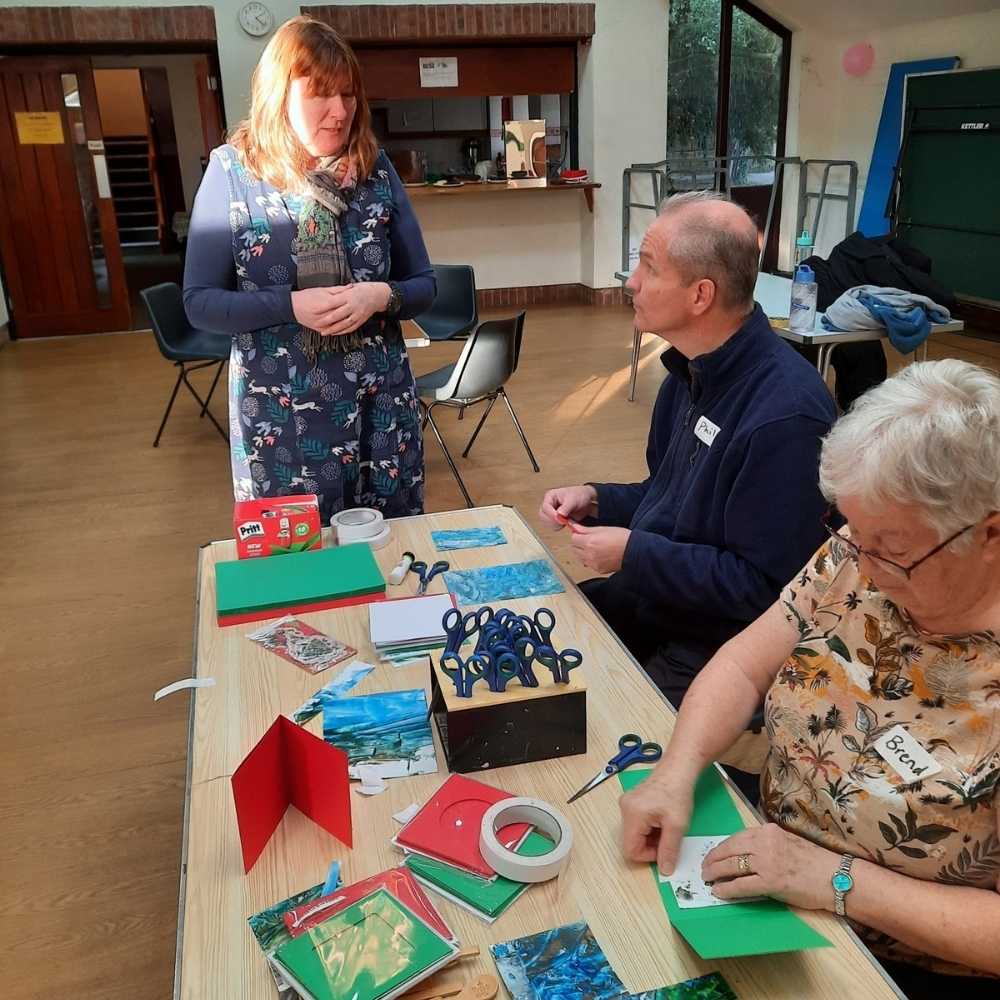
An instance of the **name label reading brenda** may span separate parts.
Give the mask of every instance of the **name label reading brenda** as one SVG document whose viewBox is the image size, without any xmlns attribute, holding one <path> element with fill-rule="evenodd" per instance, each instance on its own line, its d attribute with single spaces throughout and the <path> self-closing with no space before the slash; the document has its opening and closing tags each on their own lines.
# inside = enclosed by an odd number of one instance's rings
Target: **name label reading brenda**
<svg viewBox="0 0 1000 1000">
<path fill-rule="evenodd" d="M 697 422 L 694 429 L 694 433 L 697 438 L 708 447 L 711 447 L 721 428 L 702 415 Z"/>
<path fill-rule="evenodd" d="M 896 725 L 875 742 L 874 748 L 907 784 L 926 778 L 941 771 L 941 765 L 900 725 Z"/>
</svg>

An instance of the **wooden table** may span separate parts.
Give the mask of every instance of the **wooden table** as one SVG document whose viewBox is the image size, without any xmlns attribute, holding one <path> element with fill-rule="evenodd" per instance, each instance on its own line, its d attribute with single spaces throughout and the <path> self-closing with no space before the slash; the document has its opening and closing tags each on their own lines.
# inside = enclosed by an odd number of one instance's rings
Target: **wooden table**
<svg viewBox="0 0 1000 1000">
<path fill-rule="evenodd" d="M 433 529 L 501 525 L 509 542 L 506 546 L 463 550 L 446 554 L 454 569 L 549 557 L 567 588 L 564 594 L 504 603 L 524 613 L 546 604 L 557 615 L 556 639 L 582 650 L 588 699 L 588 754 L 485 772 L 482 779 L 514 794 L 533 796 L 557 804 L 572 820 L 575 842 L 569 866 L 557 880 L 533 887 L 491 926 L 437 896 L 432 897 L 464 945 L 480 945 L 480 958 L 462 963 L 461 976 L 495 971 L 488 945 L 582 919 L 589 923 L 616 972 L 631 991 L 655 988 L 719 969 L 742 998 L 883 998 L 899 996 L 878 965 L 845 924 L 828 913 L 802 914 L 836 946 L 797 954 L 708 962 L 700 960 L 669 924 L 649 866 L 626 863 L 620 852 L 619 789 L 610 781 L 569 807 L 565 799 L 606 763 L 623 731 L 635 731 L 666 743 L 673 726 L 673 712 L 514 508 L 498 506 L 394 520 L 390 544 L 375 555 L 386 572 L 407 548 L 422 558 L 437 558 L 428 533 Z M 309 675 L 244 638 L 260 623 L 219 628 L 215 624 L 214 565 L 235 555 L 232 540 L 208 544 L 200 551 L 194 673 L 217 683 L 193 692 L 174 996 L 192 1000 L 273 1000 L 275 989 L 264 959 L 246 923 L 247 916 L 324 879 L 330 860 L 341 859 L 343 879 L 348 883 L 399 864 L 401 857 L 388 841 L 398 826 L 391 813 L 428 798 L 446 776 L 445 772 L 388 781 L 388 791 L 371 799 L 351 792 L 355 849 L 349 850 L 291 808 L 251 872 L 244 876 L 229 777 L 279 713 L 291 713 L 338 670 Z M 365 606 L 305 615 L 306 620 L 358 648 L 359 658 L 378 665 L 354 690 L 355 694 L 429 686 L 428 667 L 379 664 L 369 641 Z M 411 574 L 401 587 L 389 587 L 391 596 L 410 596 L 417 587 Z M 743 815 L 753 823 L 755 814 L 733 791 Z M 435 731 L 439 762 L 444 769 L 444 757 Z M 428 589 L 444 590 L 439 576 Z M 321 733 L 319 716 L 308 727 Z"/>
</svg>

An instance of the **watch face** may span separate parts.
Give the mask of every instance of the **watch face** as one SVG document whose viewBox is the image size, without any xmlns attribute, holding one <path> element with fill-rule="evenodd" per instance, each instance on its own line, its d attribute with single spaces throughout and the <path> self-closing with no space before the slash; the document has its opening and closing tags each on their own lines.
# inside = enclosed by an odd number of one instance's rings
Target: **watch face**
<svg viewBox="0 0 1000 1000">
<path fill-rule="evenodd" d="M 839 872 L 832 877 L 832 883 L 835 890 L 839 892 L 848 892 L 853 886 L 853 880 L 848 873 Z"/>
</svg>

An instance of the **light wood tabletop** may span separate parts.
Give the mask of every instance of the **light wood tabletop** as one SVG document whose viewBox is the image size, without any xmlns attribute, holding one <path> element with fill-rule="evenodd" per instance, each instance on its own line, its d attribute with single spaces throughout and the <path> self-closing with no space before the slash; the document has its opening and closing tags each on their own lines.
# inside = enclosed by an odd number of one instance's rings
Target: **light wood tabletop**
<svg viewBox="0 0 1000 1000">
<path fill-rule="evenodd" d="M 546 606 L 556 614 L 555 644 L 583 652 L 582 678 L 587 690 L 588 753 L 582 755 L 486 771 L 476 777 L 506 791 L 549 801 L 569 817 L 575 841 L 569 865 L 557 880 L 532 887 L 491 926 L 435 894 L 431 897 L 464 946 L 480 946 L 479 957 L 461 963 L 461 977 L 495 972 L 488 945 L 581 920 L 587 921 L 621 981 L 633 992 L 665 986 L 711 971 L 721 971 L 740 998 L 886 998 L 900 996 L 876 962 L 844 923 L 829 913 L 802 913 L 835 946 L 807 952 L 731 960 L 702 961 L 670 925 L 649 866 L 625 862 L 620 850 L 619 788 L 609 780 L 569 807 L 565 800 L 607 762 L 623 732 L 632 731 L 665 744 L 673 728 L 673 711 L 553 559 L 552 563 L 566 589 L 564 594 L 502 602 L 521 614 Z M 192 1000 L 272 1000 L 276 989 L 246 917 L 323 880 L 332 859 L 339 860 L 347 884 L 399 864 L 403 858 L 389 842 L 400 826 L 391 815 L 412 803 L 422 804 L 448 775 L 435 728 L 440 773 L 387 780 L 388 791 L 372 798 L 351 793 L 354 845 L 351 850 L 291 808 L 250 873 L 244 876 L 230 777 L 279 713 L 289 715 L 340 669 L 310 675 L 245 638 L 261 623 L 218 628 L 215 619 L 214 570 L 216 562 L 236 557 L 232 540 L 205 545 L 200 552 L 194 674 L 215 679 L 215 685 L 193 690 L 175 987 L 175 996 Z M 514 507 L 495 506 L 393 520 L 390 544 L 374 554 L 386 575 L 405 549 L 428 561 L 447 559 L 455 570 L 552 557 L 542 542 Z M 303 620 L 357 648 L 359 659 L 377 666 L 351 694 L 423 687 L 430 694 L 428 663 L 400 668 L 380 662 L 369 640 L 367 606 L 304 614 Z M 431 543 L 430 530 L 471 528 L 499 524 L 508 539 L 507 545 L 437 553 Z M 412 573 L 388 597 L 415 594 L 417 579 Z M 734 790 L 733 794 L 747 822 L 758 820 Z M 445 591 L 440 575 L 428 586 L 431 593 Z M 321 735 L 319 716 L 307 728 Z"/>
</svg>

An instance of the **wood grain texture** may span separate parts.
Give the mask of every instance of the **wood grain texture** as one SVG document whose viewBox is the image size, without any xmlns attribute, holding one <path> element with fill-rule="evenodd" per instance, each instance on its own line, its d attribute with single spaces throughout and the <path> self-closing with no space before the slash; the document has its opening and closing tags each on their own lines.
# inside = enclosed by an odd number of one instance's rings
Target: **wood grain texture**
<svg viewBox="0 0 1000 1000">
<path fill-rule="evenodd" d="M 152 691 L 192 672 L 196 547 L 231 533 L 232 503 L 228 453 L 190 399 L 179 397 L 158 450 L 149 447 L 175 376 L 148 332 L 13 342 L 0 348 L 0 394 L 4 401 L 4 432 L 0 437 L 0 512 L 5 518 L 0 650 L 4 680 L 0 711 L 0 932 L 11 947 L 3 978 L 4 1000 L 167 1000 L 172 991 L 190 695 L 180 694 L 153 704 Z M 492 413 L 468 459 L 457 458 L 476 422 L 445 411 L 438 420 L 475 498 L 517 505 L 531 523 L 545 489 L 589 478 L 629 482 L 642 479 L 650 410 L 664 372 L 656 358 L 663 345 L 650 336 L 644 339 L 636 403 L 626 401 L 632 326 L 631 310 L 561 305 L 529 309 L 519 370 L 507 387 L 543 470 L 533 475 L 506 413 Z M 426 441 L 427 510 L 460 508 L 462 498 L 435 443 Z M 1000 344 L 945 334 L 930 343 L 930 357 L 961 357 L 1000 370 Z M 259 866 L 284 844 L 294 856 L 316 829 L 292 811 Z M 410 353 L 418 374 L 455 360 L 461 345 L 441 343 Z M 567 531 L 543 535 L 567 573 L 577 581 L 592 575 L 573 558 Z M 245 941 L 246 968 L 236 970 L 235 996 L 246 977 L 265 975 L 254 942 Z M 524 924 L 552 888 L 532 891 L 512 910 Z M 225 778 L 201 787 L 201 796 L 218 793 L 216 812 L 231 801 Z M 388 792 L 401 808 L 415 798 L 393 781 Z M 351 858 L 330 840 L 328 857 Z M 223 418 L 226 404 L 220 395 L 212 407 Z M 310 862 L 301 882 L 319 878 Z M 750 970 L 734 986 L 758 981 Z M 193 376 L 204 393 L 210 379 Z M 889 350 L 891 370 L 902 360 Z M 501 921 L 496 932 L 517 931 Z M 228 991 L 204 1000 L 228 1000 Z M 674 937 L 657 922 L 661 938 Z"/>
<path fill-rule="evenodd" d="M 571 806 L 561 805 L 616 752 L 618 736 L 629 730 L 666 742 L 673 727 L 673 712 L 561 569 L 565 593 L 504 602 L 517 613 L 528 613 L 544 605 L 555 613 L 559 638 L 583 652 L 588 694 L 588 753 L 481 773 L 482 780 L 516 794 L 560 804 L 575 829 L 571 862 L 559 879 L 533 888 L 492 926 L 443 900 L 439 907 L 464 945 L 480 945 L 483 954 L 468 964 L 469 974 L 492 972 L 488 944 L 582 919 L 588 922 L 619 976 L 631 991 L 650 989 L 720 968 L 741 997 L 890 997 L 894 994 L 871 959 L 834 917 L 822 912 L 803 916 L 830 938 L 836 948 L 758 960 L 699 962 L 671 929 L 648 866 L 627 863 L 621 855 L 618 789 L 610 782 Z M 289 714 L 326 681 L 323 675 L 307 675 L 244 638 L 253 625 L 220 629 L 213 623 L 215 562 L 235 557 L 234 542 L 217 542 L 201 550 L 197 674 L 215 677 L 216 686 L 195 691 L 191 803 L 179 996 L 186 998 L 225 996 L 265 1000 L 273 988 L 245 919 L 253 913 L 321 880 L 331 858 L 341 859 L 345 883 L 370 876 L 402 860 L 388 843 L 398 828 L 391 815 L 411 802 L 425 802 L 445 778 L 447 772 L 389 781 L 389 791 L 377 797 L 351 796 L 355 844 L 351 851 L 300 816 L 287 817 L 249 875 L 243 875 L 229 777 L 279 713 Z M 407 549 L 423 556 L 433 552 L 430 531 L 500 525 L 508 540 L 507 546 L 449 552 L 455 569 L 548 557 L 544 547 L 515 508 L 497 506 L 394 520 L 390 543 L 374 555 L 386 573 Z M 352 693 L 421 687 L 430 695 L 427 663 L 401 668 L 379 662 L 368 637 L 368 608 L 354 607 L 303 615 L 304 619 L 356 647 L 360 658 L 377 666 Z M 416 590 L 412 575 L 398 589 L 401 596 Z M 444 581 L 438 576 L 428 591 L 444 593 Z M 439 763 L 445 760 L 435 731 Z"/>
<path fill-rule="evenodd" d="M 216 40 L 215 14 L 212 6 L 183 5 L 170 7 L 144 6 L 133 11 L 121 6 L 93 7 L 71 6 L 13 6 L 4 8 L 4 15 L 0 20 L 0 45 L 22 45 L 124 42 L 199 42 L 212 43 Z"/>
</svg>

